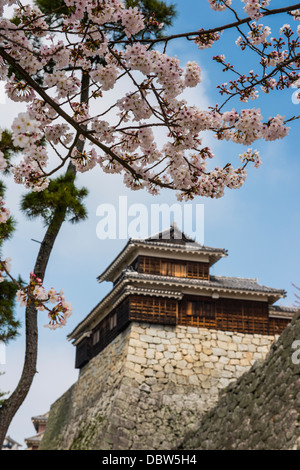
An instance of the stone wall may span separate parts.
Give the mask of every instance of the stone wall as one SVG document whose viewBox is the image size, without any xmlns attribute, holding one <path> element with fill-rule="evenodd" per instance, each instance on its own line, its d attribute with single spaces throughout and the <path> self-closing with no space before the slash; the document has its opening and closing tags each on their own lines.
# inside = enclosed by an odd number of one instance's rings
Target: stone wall
<svg viewBox="0 0 300 470">
<path fill-rule="evenodd" d="M 67 392 L 52 405 L 41 449 L 107 449 L 111 450 L 148 449 L 172 449 L 179 445 L 187 431 L 194 431 L 204 413 L 215 405 L 219 397 L 219 392 L 237 379 L 257 361 L 265 357 L 275 337 L 218 331 L 199 328 L 178 326 L 174 327 L 149 324 L 133 323 L 99 354 L 81 369 L 78 380 Z"/>
<path fill-rule="evenodd" d="M 190 432 L 180 447 L 181 449 L 232 450 L 300 450 L 300 355 L 299 351 L 300 331 L 300 312 L 272 346 L 264 362 L 254 364 L 247 373 L 223 390 L 217 405 L 205 414 L 198 425 L 196 431 Z"/>
</svg>

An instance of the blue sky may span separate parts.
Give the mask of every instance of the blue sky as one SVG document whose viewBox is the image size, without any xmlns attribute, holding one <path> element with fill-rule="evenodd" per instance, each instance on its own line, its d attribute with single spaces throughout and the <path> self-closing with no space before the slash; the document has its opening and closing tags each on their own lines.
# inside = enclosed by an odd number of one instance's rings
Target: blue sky
<svg viewBox="0 0 300 470">
<path fill-rule="evenodd" d="M 285 289 L 288 297 L 281 303 L 293 306 L 295 290 L 290 283 L 300 284 L 299 262 L 300 258 L 299 238 L 300 222 L 300 189 L 299 180 L 300 168 L 298 138 L 299 124 L 295 120 L 286 139 L 274 142 L 259 142 L 254 147 L 259 149 L 263 163 L 259 169 L 250 167 L 245 185 L 239 190 L 227 191 L 222 199 L 215 200 L 197 199 L 192 204 L 205 204 L 204 241 L 206 245 L 228 249 L 228 258 L 218 261 L 213 270 L 213 274 L 244 277 L 255 277 L 262 284 Z M 96 228 L 99 218 L 96 214 L 97 207 L 105 202 L 118 206 L 119 195 L 127 196 L 128 204 L 143 203 L 149 208 L 152 203 L 177 203 L 175 195 L 172 191 L 164 191 L 156 198 L 144 192 L 131 192 L 123 186 L 120 176 L 104 175 L 99 169 L 78 177 L 78 184 L 90 187 L 90 193 L 87 202 L 89 220 L 77 226 L 65 224 L 57 240 L 46 275 L 45 283 L 47 287 L 64 288 L 67 299 L 73 303 L 74 312 L 66 327 L 53 332 L 43 327 L 47 320 L 41 312 L 40 317 L 38 373 L 28 396 L 12 423 L 9 434 L 24 446 L 24 439 L 35 433 L 30 417 L 47 412 L 51 404 L 76 381 L 78 372 L 74 369 L 75 349 L 65 338 L 110 289 L 111 285 L 97 285 L 96 278 L 124 246 L 127 240 L 99 240 L 96 235 Z M 200 51 L 193 43 L 180 39 L 171 44 L 168 53 L 179 57 L 183 65 L 189 60 L 196 60 L 202 68 L 203 82 L 198 88 L 188 93 L 189 102 L 205 108 L 221 102 L 215 86 L 231 78 L 222 73 L 219 65 L 211 61 L 212 55 L 224 53 L 229 62 L 238 63 L 246 74 L 254 65 L 254 60 L 238 50 L 233 41 L 238 37 L 236 31 L 224 33 L 221 41 L 211 49 Z M 25 190 L 21 187 L 16 187 L 8 181 L 7 203 L 18 221 L 18 229 L 13 239 L 5 245 L 4 254 L 13 258 L 13 274 L 21 274 L 25 279 L 32 269 L 39 245 L 30 239 L 42 240 L 44 228 L 40 222 L 28 222 L 19 212 L 19 197 Z M 178 15 L 171 32 L 194 31 L 202 27 L 209 27 L 233 21 L 231 15 L 212 12 L 206 1 L 185 0 L 177 2 Z M 290 117 L 300 112 L 300 106 L 292 103 L 292 89 L 242 105 L 237 101 L 230 103 L 227 109 L 259 106 L 265 119 L 272 115 L 281 114 Z M 6 374 L 0 378 L 0 389 L 13 391 L 21 372 L 24 350 L 24 335 L 22 330 L 19 338 L 6 347 L 6 365 L 0 368 Z M 208 136 L 218 163 L 224 164 L 230 161 L 239 166 L 238 156 L 244 149 L 240 146 L 228 143 L 220 143 Z M 0 106 L 0 127 L 7 127 L 19 110 L 17 105 L 8 101 Z M 272 26 L 272 33 L 277 35 L 281 25 L 288 21 L 276 19 Z M 280 1 L 272 0 L 272 9 L 283 5 Z M 24 311 L 18 308 L 19 319 L 23 319 Z M 234 0 L 233 5 L 239 5 L 240 1 Z"/>
</svg>

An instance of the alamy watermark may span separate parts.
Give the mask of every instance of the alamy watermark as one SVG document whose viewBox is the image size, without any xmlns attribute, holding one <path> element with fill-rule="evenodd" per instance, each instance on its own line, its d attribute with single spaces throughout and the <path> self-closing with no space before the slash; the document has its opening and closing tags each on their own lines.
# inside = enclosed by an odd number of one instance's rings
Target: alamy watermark
<svg viewBox="0 0 300 470">
<path fill-rule="evenodd" d="M 296 349 L 296 350 L 292 355 L 292 363 L 295 365 L 299 365 L 300 363 L 300 340 L 295 340 L 292 344 L 292 349 Z"/>
<path fill-rule="evenodd" d="M 96 227 L 96 234 L 99 239 L 142 239 L 157 235 L 175 223 L 178 229 L 174 233 L 174 238 L 182 238 L 182 231 L 191 238 L 196 239 L 200 244 L 204 244 L 204 204 L 183 204 L 175 203 L 171 205 L 166 203 L 158 204 L 153 203 L 148 206 L 142 203 L 128 204 L 127 196 L 120 196 L 117 208 L 115 205 L 107 203 L 102 204 L 97 207 L 96 214 L 100 219 Z M 171 237 L 167 229 L 163 236 L 166 240 Z"/>
<path fill-rule="evenodd" d="M 296 88 L 296 89 L 293 93 L 291 97 L 292 103 L 296 105 L 298 105 L 300 102 L 300 92 L 299 88 L 295 85 L 291 85 L 291 88 Z"/>
</svg>

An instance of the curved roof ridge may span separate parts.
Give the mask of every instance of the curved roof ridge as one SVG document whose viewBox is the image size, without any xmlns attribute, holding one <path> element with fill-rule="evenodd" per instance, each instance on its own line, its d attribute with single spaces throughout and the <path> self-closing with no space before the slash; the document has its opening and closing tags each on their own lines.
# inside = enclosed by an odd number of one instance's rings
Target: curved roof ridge
<svg viewBox="0 0 300 470">
<path fill-rule="evenodd" d="M 258 283 L 258 278 L 243 277 L 237 276 L 228 276 L 214 275 L 209 276 L 212 278 L 217 278 L 234 279 L 238 279 L 243 280 L 254 281 Z"/>
</svg>

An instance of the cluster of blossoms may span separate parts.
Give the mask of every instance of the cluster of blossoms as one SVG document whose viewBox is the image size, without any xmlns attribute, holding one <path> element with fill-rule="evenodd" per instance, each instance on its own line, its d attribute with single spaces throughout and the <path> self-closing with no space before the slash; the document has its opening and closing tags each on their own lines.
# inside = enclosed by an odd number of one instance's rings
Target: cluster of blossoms
<svg viewBox="0 0 300 470">
<path fill-rule="evenodd" d="M 68 317 L 72 314 L 72 305 L 66 301 L 62 289 L 58 294 L 53 287 L 47 292 L 43 286 L 41 281 L 34 273 L 30 273 L 30 282 L 28 286 L 18 290 L 16 297 L 21 306 L 27 306 L 31 303 L 33 303 L 37 310 L 42 311 L 48 310 L 49 324 L 47 326 L 52 329 L 65 325 Z M 11 258 L 7 258 L 4 260 L 0 260 L 0 283 L 4 281 L 11 270 Z M 0 198 L 0 223 L 2 224 L 6 223 L 10 215 L 10 211 L 5 207 L 2 198 Z M 51 309 L 47 308 L 45 304 L 49 302 L 56 305 Z"/>
<path fill-rule="evenodd" d="M 48 291 L 43 287 L 42 282 L 32 271 L 30 274 L 30 284 L 25 288 L 17 290 L 17 300 L 21 306 L 27 306 L 33 303 L 36 309 L 40 311 L 48 310 L 49 323 L 45 326 L 55 330 L 57 327 L 61 327 L 65 325 L 67 320 L 72 314 L 72 307 L 70 303 L 66 302 L 63 291 L 57 292 L 53 287 Z M 57 304 L 50 310 L 46 305 L 47 301 L 53 304 Z"/>
<path fill-rule="evenodd" d="M 269 123 L 262 126 L 262 134 L 263 138 L 267 141 L 273 141 L 279 139 L 281 139 L 288 135 L 288 129 L 284 124 L 284 117 L 279 115 L 275 116 L 277 117 L 270 118 Z"/>
<path fill-rule="evenodd" d="M 237 80 L 230 80 L 228 85 L 227 81 L 221 85 L 217 86 L 221 95 L 225 95 L 224 94 L 233 96 L 238 95 L 241 102 L 248 102 L 250 98 L 252 100 L 256 100 L 259 96 L 258 92 L 255 87 L 255 84 L 257 80 L 258 74 L 255 74 L 253 70 L 251 70 L 248 75 L 240 75 Z M 223 71 L 229 71 L 227 70 L 235 71 L 234 67 L 230 63 L 226 64 L 224 54 L 219 56 L 214 56 L 213 60 L 224 65 Z M 264 80 L 267 81 L 267 79 Z"/>
<path fill-rule="evenodd" d="M 185 76 L 185 80 L 184 82 L 186 87 L 194 87 L 198 85 L 201 81 L 201 69 L 199 65 L 195 62 L 189 61 L 186 66 Z"/>
<path fill-rule="evenodd" d="M 41 281 L 34 273 L 30 273 L 30 281 L 28 286 L 20 288 L 17 292 L 16 297 L 21 306 L 27 306 L 32 303 L 33 303 L 36 309 L 40 311 L 48 311 L 49 322 L 46 326 L 52 329 L 65 325 L 68 318 L 72 313 L 72 304 L 66 301 L 63 291 L 57 292 L 52 288 L 47 292 L 43 286 Z M 0 260 L 0 283 L 4 281 L 11 270 L 11 258 L 7 258 L 4 260 Z M 2 224 L 6 223 L 10 215 L 10 211 L 5 207 L 2 198 L 0 198 L 0 223 Z M 47 308 L 46 304 L 49 302 L 52 304 L 57 304 L 51 309 Z"/>
<path fill-rule="evenodd" d="M 80 86 L 80 82 L 78 78 L 74 76 L 67 76 L 66 72 L 59 70 L 61 71 L 54 71 L 53 74 L 47 74 L 45 78 L 45 85 L 50 88 L 55 86 L 57 90 L 57 99 L 64 98 L 69 95 L 76 94 Z"/>
<path fill-rule="evenodd" d="M 0 223 L 6 223 L 10 215 L 10 212 L 8 208 L 6 206 L 5 208 L 5 203 L 1 197 L 0 198 Z"/>
<path fill-rule="evenodd" d="M 211 8 L 216 11 L 223 11 L 228 7 L 226 6 L 230 6 L 232 2 L 231 0 L 208 0 Z"/>
<path fill-rule="evenodd" d="M 245 13 L 252 19 L 256 20 L 263 16 L 261 9 L 266 8 L 269 4 L 271 0 L 240 0 L 245 4 L 244 9 Z M 208 0 L 211 8 L 216 11 L 223 11 L 232 4 L 232 0 Z"/>
<path fill-rule="evenodd" d="M 144 18 L 142 14 L 137 7 L 126 9 L 123 2 L 119 0 L 102 0 L 101 5 L 97 2 L 93 0 L 82 0 L 79 2 L 76 0 L 65 0 L 65 4 L 69 7 L 74 7 L 73 12 L 65 22 L 65 25 L 74 25 L 79 21 L 84 19 L 84 15 L 87 14 L 91 22 L 100 26 L 106 23 L 114 23 L 119 22 L 122 24 L 125 33 L 128 38 L 140 32 L 145 27 Z"/>
<path fill-rule="evenodd" d="M 34 99 L 35 95 L 34 90 L 25 82 L 21 80 L 16 79 L 14 74 L 13 74 L 10 81 L 5 84 L 5 90 L 7 94 L 7 95 L 12 101 L 19 102 L 19 101 L 26 102 L 30 102 Z"/>
<path fill-rule="evenodd" d="M 240 155 L 239 157 L 244 164 L 246 164 L 249 162 L 253 162 L 255 168 L 258 168 L 261 164 L 262 163 L 260 158 L 259 153 L 257 150 L 252 151 L 252 148 L 248 148 L 247 151 Z"/>
<path fill-rule="evenodd" d="M 200 34 L 194 40 L 195 44 L 197 45 L 199 49 L 204 49 L 211 48 L 214 44 L 214 43 L 220 39 L 220 33 L 218 32 L 209 33 L 203 32 L 205 30 L 201 29 L 199 31 Z"/>
<path fill-rule="evenodd" d="M 260 9 L 267 7 L 269 5 L 270 1 L 271 0 L 242 0 L 245 4 L 244 10 L 247 15 L 253 20 L 257 20 L 263 16 L 263 14 Z"/>
<path fill-rule="evenodd" d="M 81 152 L 76 148 L 74 148 L 71 154 L 72 161 L 76 168 L 79 172 L 83 173 L 95 167 L 98 161 L 98 158 L 95 150 L 93 149 L 89 152 L 85 151 Z"/>
<path fill-rule="evenodd" d="M 275 50 L 271 52 L 270 52 L 267 57 L 261 59 L 261 64 L 265 67 L 275 67 L 279 65 L 285 61 L 288 57 L 288 55 L 287 51 L 283 51 L 279 52 Z"/>
<path fill-rule="evenodd" d="M 101 88 L 104 92 L 113 88 L 116 82 L 117 78 L 119 74 L 119 70 L 117 66 L 114 64 L 106 64 L 105 66 L 101 64 L 99 64 L 96 70 L 93 70 L 90 74 L 90 76 L 95 82 L 99 82 L 101 84 Z"/>
<path fill-rule="evenodd" d="M 70 143 L 72 140 L 72 134 L 68 132 L 69 128 L 68 124 L 62 123 L 64 124 L 57 124 L 50 126 L 46 126 L 44 130 L 46 139 L 50 142 L 51 142 L 55 145 L 56 145 L 62 140 L 66 145 Z"/>
<path fill-rule="evenodd" d="M 265 125 L 262 121 L 262 117 L 260 109 L 252 109 L 242 110 L 236 119 L 234 129 L 225 130 L 217 136 L 219 139 L 224 138 L 227 140 L 231 140 L 237 143 L 241 143 L 245 145 L 249 145 L 259 139 L 264 139 L 268 141 L 273 141 L 279 139 L 281 139 L 287 135 L 289 129 L 284 124 L 284 117 L 279 115 L 274 118 L 270 118 L 269 122 Z"/>
<path fill-rule="evenodd" d="M 277 83 L 276 79 L 272 78 L 271 78 L 264 80 L 264 84 L 265 85 L 261 86 L 261 90 L 265 93 L 269 93 L 269 91 L 274 89 L 276 87 Z"/>
<path fill-rule="evenodd" d="M 268 37 L 271 33 L 271 28 L 262 24 L 257 24 L 256 22 L 252 22 L 251 25 L 251 29 L 248 34 L 248 37 L 251 43 L 251 44 L 256 45 L 265 43 Z M 238 44 L 241 37 L 235 42 Z"/>
<path fill-rule="evenodd" d="M 4 157 L 4 155 L 2 151 L 0 151 L 0 171 L 4 171 L 7 167 L 7 163 Z"/>
<path fill-rule="evenodd" d="M 17 147 L 22 148 L 25 158 L 17 165 L 13 165 L 11 170 L 14 176 L 15 183 L 23 184 L 28 188 L 38 191 L 45 189 L 49 185 L 49 180 L 43 176 L 43 168 L 48 164 L 48 157 L 46 149 L 42 141 L 43 135 L 40 122 L 32 118 L 28 112 L 21 112 L 14 120 L 12 126 L 13 136 L 14 134 L 13 144 Z"/>
<path fill-rule="evenodd" d="M 126 35 L 129 38 L 144 29 L 145 24 L 144 23 L 144 18 L 143 14 L 139 11 L 137 7 L 131 8 L 125 10 L 121 10 L 117 15 L 116 19 L 120 20 L 124 29 Z"/>
</svg>

